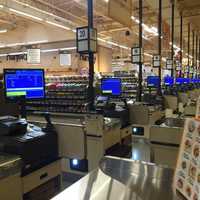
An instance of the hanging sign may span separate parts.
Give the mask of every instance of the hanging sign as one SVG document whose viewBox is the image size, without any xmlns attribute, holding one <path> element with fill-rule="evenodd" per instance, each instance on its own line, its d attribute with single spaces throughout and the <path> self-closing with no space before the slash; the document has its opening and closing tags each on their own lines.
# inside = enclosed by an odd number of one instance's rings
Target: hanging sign
<svg viewBox="0 0 200 200">
<path fill-rule="evenodd" d="M 189 73 L 192 74 L 194 73 L 194 67 L 191 66 L 189 69 Z"/>
<path fill-rule="evenodd" d="M 131 27 L 132 25 L 131 17 L 132 15 L 132 0 L 109 0 L 108 7 L 108 16 L 116 21 L 117 21 L 122 24 L 128 27 Z"/>
<path fill-rule="evenodd" d="M 161 62 L 160 55 L 154 55 L 153 58 L 153 67 L 156 68 L 160 67 L 161 66 Z"/>
<path fill-rule="evenodd" d="M 185 73 L 189 73 L 189 66 L 186 66 L 185 69 Z"/>
<path fill-rule="evenodd" d="M 173 63 L 172 59 L 167 59 L 166 62 L 166 69 L 171 70 L 173 69 Z"/>
<path fill-rule="evenodd" d="M 176 71 L 180 71 L 181 69 L 181 65 L 179 61 L 180 60 L 176 60 Z"/>
<path fill-rule="evenodd" d="M 179 154 L 178 161 L 175 174 L 174 183 L 175 189 L 181 193 L 187 200 L 199 200 L 200 194 L 200 121 L 196 119 L 187 119 L 185 123 L 183 136 L 181 144 L 181 148 Z"/>
<path fill-rule="evenodd" d="M 131 50 L 131 62 L 134 64 L 138 64 L 142 62 L 143 62 L 143 53 L 141 52 L 143 52 L 142 48 L 138 47 L 133 47 Z"/>
<path fill-rule="evenodd" d="M 90 29 L 87 27 L 78 27 L 76 31 L 76 36 L 77 52 L 80 53 L 87 53 L 91 52 L 96 53 L 97 51 L 97 29 Z"/>
<path fill-rule="evenodd" d="M 40 64 L 41 60 L 40 61 L 41 55 L 40 56 L 41 52 L 40 49 L 27 49 L 27 63 L 32 64 Z"/>
</svg>

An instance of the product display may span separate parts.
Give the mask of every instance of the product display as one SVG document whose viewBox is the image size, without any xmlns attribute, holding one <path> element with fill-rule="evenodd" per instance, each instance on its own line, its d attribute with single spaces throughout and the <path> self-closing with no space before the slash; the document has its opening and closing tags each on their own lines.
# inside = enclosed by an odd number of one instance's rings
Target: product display
<svg viewBox="0 0 200 200">
<path fill-rule="evenodd" d="M 87 108 L 88 97 L 87 96 L 88 78 L 85 76 L 54 76 L 48 77 L 47 75 L 46 80 L 46 98 L 45 100 L 37 101 L 32 101 L 27 103 L 27 109 L 33 111 L 38 111 L 59 112 L 79 113 L 83 113 L 86 112 Z"/>
<path fill-rule="evenodd" d="M 177 166 L 175 181 L 175 186 L 177 190 L 183 194 L 186 199 L 191 200 L 197 200 L 200 195 L 200 121 L 193 119 L 188 119 L 185 124 L 183 137 L 181 149 Z"/>
</svg>

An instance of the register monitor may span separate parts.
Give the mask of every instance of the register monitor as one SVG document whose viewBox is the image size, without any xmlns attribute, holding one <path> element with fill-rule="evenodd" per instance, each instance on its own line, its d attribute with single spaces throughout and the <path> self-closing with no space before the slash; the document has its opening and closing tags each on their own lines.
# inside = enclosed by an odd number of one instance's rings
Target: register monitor
<svg viewBox="0 0 200 200">
<path fill-rule="evenodd" d="M 117 78 L 105 78 L 101 80 L 101 90 L 103 95 L 118 96 L 120 96 L 122 92 L 121 89 L 122 91 L 121 83 L 121 79 Z"/>
<path fill-rule="evenodd" d="M 160 78 L 157 76 L 148 76 L 147 79 L 147 86 L 151 88 L 158 88 L 160 84 Z"/>
<path fill-rule="evenodd" d="M 176 84 L 179 85 L 183 84 L 184 82 L 184 78 L 176 78 Z"/>
<path fill-rule="evenodd" d="M 174 82 L 174 78 L 169 76 L 166 76 L 164 79 L 164 85 L 167 86 L 173 86 Z"/>
<path fill-rule="evenodd" d="M 25 100 L 34 100 L 44 99 L 45 97 L 45 85 L 44 70 L 42 69 L 4 69 L 4 88 L 5 96 L 6 100 L 14 100 L 22 98 L 25 98 Z"/>
</svg>

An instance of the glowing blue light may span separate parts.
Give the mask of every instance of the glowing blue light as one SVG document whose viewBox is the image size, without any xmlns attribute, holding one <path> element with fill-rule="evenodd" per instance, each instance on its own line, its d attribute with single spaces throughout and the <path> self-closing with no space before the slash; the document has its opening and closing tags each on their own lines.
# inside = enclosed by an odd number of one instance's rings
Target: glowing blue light
<svg viewBox="0 0 200 200">
<path fill-rule="evenodd" d="M 79 163 L 80 162 L 76 159 L 73 159 L 72 162 L 73 166 L 77 166 Z"/>
<path fill-rule="evenodd" d="M 133 128 L 133 132 L 136 133 L 137 132 L 137 128 Z"/>
</svg>

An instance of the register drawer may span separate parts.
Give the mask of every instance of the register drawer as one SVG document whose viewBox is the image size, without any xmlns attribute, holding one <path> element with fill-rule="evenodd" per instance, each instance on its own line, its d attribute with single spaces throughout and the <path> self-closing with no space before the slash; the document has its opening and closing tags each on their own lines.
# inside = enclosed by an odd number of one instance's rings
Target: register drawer
<svg viewBox="0 0 200 200">
<path fill-rule="evenodd" d="M 30 174 L 26 176 L 22 177 L 23 194 L 27 194 L 26 193 L 31 191 L 35 188 L 41 185 L 55 177 L 61 174 L 61 164 L 60 160 L 57 161 L 52 163 Z"/>
</svg>

